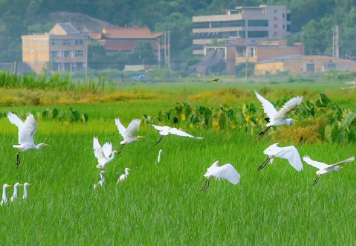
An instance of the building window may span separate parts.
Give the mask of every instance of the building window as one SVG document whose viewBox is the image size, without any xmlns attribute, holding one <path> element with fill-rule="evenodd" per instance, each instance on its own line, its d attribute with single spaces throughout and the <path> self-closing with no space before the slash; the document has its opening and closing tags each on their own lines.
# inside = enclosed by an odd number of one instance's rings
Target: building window
<svg viewBox="0 0 356 246">
<path fill-rule="evenodd" d="M 76 58 L 80 57 L 84 57 L 84 53 L 83 50 L 76 50 L 75 53 L 75 57 L 78 57 Z"/>
<path fill-rule="evenodd" d="M 287 25 L 287 32 L 290 32 L 291 30 L 291 26 L 289 25 Z"/>
<path fill-rule="evenodd" d="M 63 45 L 68 46 L 72 45 L 71 44 L 71 40 L 67 39 L 63 40 Z"/>
<path fill-rule="evenodd" d="M 60 71 L 60 64 L 58 63 L 53 63 L 51 64 L 52 70 L 53 71 Z"/>
<path fill-rule="evenodd" d="M 248 20 L 248 26 L 251 27 L 268 27 L 268 20 Z"/>
<path fill-rule="evenodd" d="M 277 28 L 279 26 L 276 24 L 275 23 L 274 28 Z"/>
<path fill-rule="evenodd" d="M 314 64 L 312 63 L 308 64 L 307 65 L 307 71 L 310 72 L 314 72 Z"/>
<path fill-rule="evenodd" d="M 290 14 L 287 14 L 287 21 L 290 21 L 291 19 Z"/>
<path fill-rule="evenodd" d="M 75 45 L 79 46 L 83 45 L 84 42 L 83 39 L 76 39 L 75 41 Z"/>
<path fill-rule="evenodd" d="M 277 13 L 277 9 L 274 9 L 274 13 Z"/>
<path fill-rule="evenodd" d="M 283 15 L 283 18 L 285 18 L 285 14 L 283 13 L 282 17 Z"/>
<path fill-rule="evenodd" d="M 68 58 L 71 57 L 71 51 L 66 51 L 68 50 L 64 51 L 64 58 Z"/>
<path fill-rule="evenodd" d="M 59 55 L 59 51 L 51 51 L 50 54 L 50 58 L 59 58 L 60 56 Z"/>
<path fill-rule="evenodd" d="M 71 71 L 71 63 L 64 63 L 64 70 L 67 71 Z"/>
<path fill-rule="evenodd" d="M 283 29 L 285 29 L 285 25 L 283 25 Z"/>
<path fill-rule="evenodd" d="M 248 38 L 264 38 L 268 37 L 268 31 L 248 31 Z"/>
<path fill-rule="evenodd" d="M 50 45 L 53 46 L 57 46 L 61 45 L 61 44 L 60 40 L 55 39 L 51 39 L 53 40 L 50 40 Z"/>
</svg>

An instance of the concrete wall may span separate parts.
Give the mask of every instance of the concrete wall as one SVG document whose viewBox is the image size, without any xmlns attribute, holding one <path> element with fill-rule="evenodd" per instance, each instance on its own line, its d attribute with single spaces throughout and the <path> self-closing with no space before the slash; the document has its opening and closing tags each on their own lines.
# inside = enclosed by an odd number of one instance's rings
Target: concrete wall
<svg viewBox="0 0 356 246">
<path fill-rule="evenodd" d="M 283 47 L 269 47 L 267 46 L 263 47 L 259 46 L 256 50 L 257 61 L 260 61 L 268 59 L 280 57 L 284 56 L 297 55 L 304 55 L 304 47 L 287 46 Z"/>
</svg>

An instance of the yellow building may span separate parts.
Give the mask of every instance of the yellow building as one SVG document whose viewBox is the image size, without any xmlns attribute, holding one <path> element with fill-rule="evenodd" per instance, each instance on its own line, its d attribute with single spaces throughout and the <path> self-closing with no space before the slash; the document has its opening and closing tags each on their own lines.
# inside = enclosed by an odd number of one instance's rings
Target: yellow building
<svg viewBox="0 0 356 246">
<path fill-rule="evenodd" d="M 57 23 L 50 31 L 49 33 L 40 34 L 24 35 L 22 37 L 22 52 L 23 62 L 28 64 L 37 74 L 43 73 L 44 68 L 50 71 L 66 72 L 67 71 L 72 72 L 79 71 L 82 69 L 87 67 L 87 45 L 88 35 L 85 33 L 81 33 L 74 28 L 70 23 Z"/>
<path fill-rule="evenodd" d="M 262 75 L 267 73 L 271 74 L 275 74 L 278 72 L 283 72 L 287 71 L 293 74 L 302 74 L 318 72 L 324 72 L 329 70 L 350 71 L 356 71 L 356 64 L 354 61 L 350 60 L 333 57 L 325 56 L 315 56 L 297 55 L 292 56 L 285 56 L 261 61 L 256 63 L 254 73 L 256 75 Z"/>
</svg>

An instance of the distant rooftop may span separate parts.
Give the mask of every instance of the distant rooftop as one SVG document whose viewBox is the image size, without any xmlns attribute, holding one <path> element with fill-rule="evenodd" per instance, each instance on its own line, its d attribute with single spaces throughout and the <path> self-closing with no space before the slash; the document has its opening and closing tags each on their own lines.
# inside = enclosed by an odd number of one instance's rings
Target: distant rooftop
<svg viewBox="0 0 356 246">
<path fill-rule="evenodd" d="M 78 34 L 79 32 L 78 30 L 73 27 L 71 23 L 56 23 L 68 34 Z"/>
</svg>

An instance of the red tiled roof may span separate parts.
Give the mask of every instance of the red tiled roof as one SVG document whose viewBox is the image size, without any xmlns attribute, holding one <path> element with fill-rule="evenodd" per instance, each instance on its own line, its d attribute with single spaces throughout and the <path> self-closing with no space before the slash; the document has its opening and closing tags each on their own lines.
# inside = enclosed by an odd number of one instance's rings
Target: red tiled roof
<svg viewBox="0 0 356 246">
<path fill-rule="evenodd" d="M 159 37 L 163 35 L 163 32 L 157 33 L 151 33 L 151 32 L 148 27 L 104 27 L 102 31 L 102 36 L 106 37 L 108 39 L 154 39 Z"/>
<path fill-rule="evenodd" d="M 102 33 L 88 33 L 89 36 L 93 39 L 98 40 L 102 38 Z"/>
<path fill-rule="evenodd" d="M 137 43 L 129 41 L 111 40 L 105 40 L 103 44 L 106 51 L 107 50 L 113 51 L 120 50 L 124 50 L 129 51 L 127 50 L 132 50 L 135 48 L 136 44 Z M 158 46 L 156 42 L 152 41 L 151 42 L 151 46 L 153 50 L 158 50 Z M 164 49 L 164 45 L 160 45 L 160 49 L 162 50 Z"/>
</svg>

